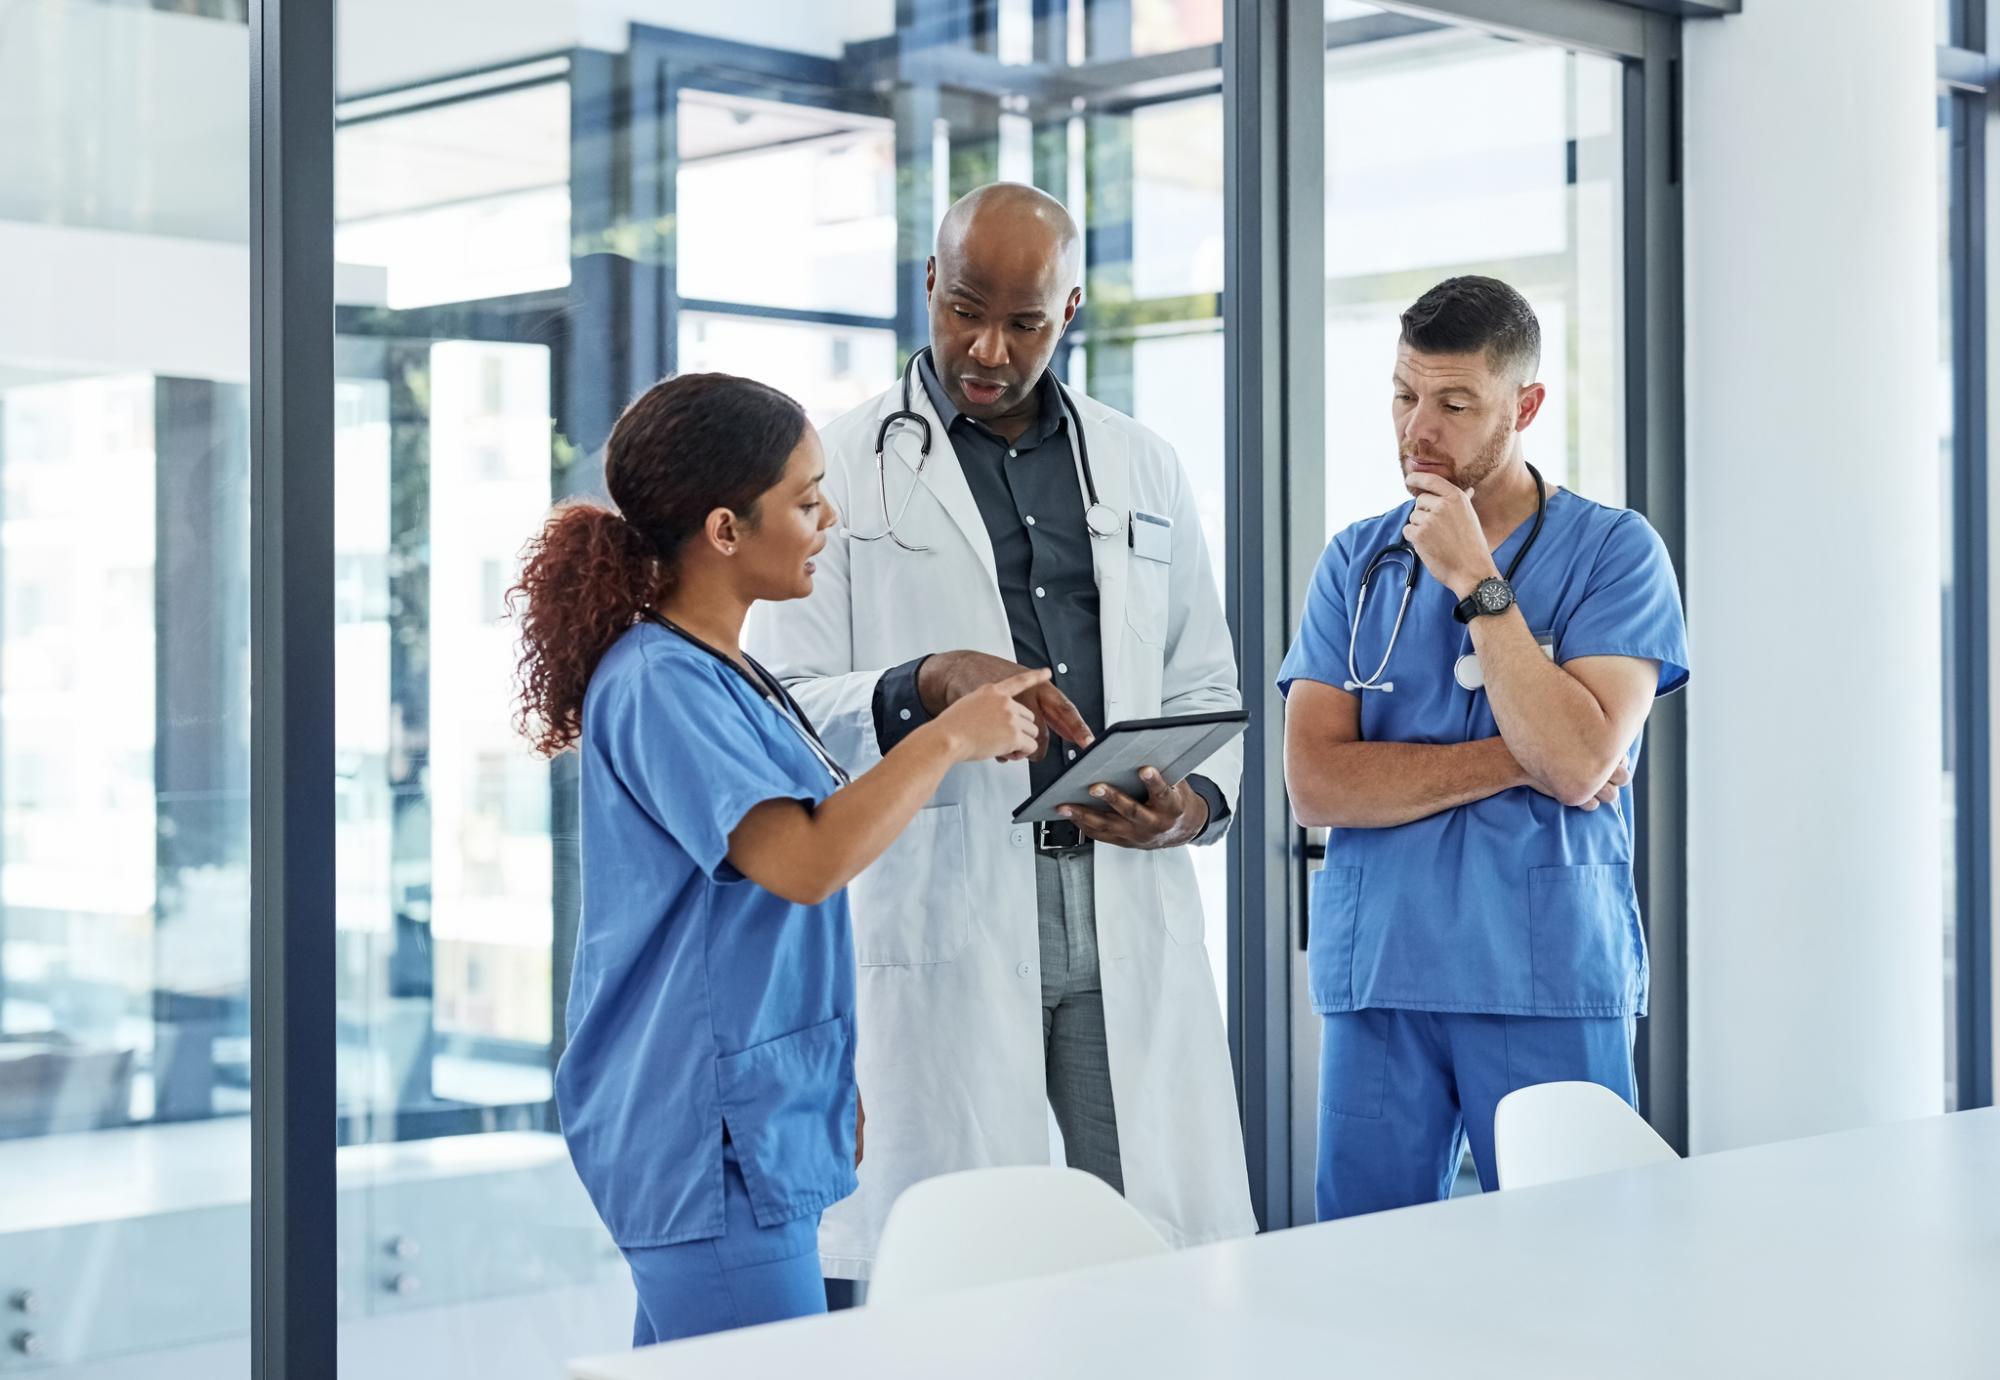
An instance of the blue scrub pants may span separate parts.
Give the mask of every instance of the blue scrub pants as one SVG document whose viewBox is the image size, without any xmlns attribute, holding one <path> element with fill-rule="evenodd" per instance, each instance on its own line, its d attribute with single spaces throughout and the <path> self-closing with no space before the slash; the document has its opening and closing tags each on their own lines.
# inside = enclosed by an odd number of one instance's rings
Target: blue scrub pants
<svg viewBox="0 0 2000 1380">
<path fill-rule="evenodd" d="M 635 1347 L 824 1312 L 826 1301 L 818 1251 L 819 1213 L 767 1228 L 757 1226 L 733 1147 L 724 1145 L 725 1230 L 723 1236 L 666 1246 L 623 1249 L 639 1297 L 633 1337 Z"/>
<path fill-rule="evenodd" d="M 1600 1083 L 1636 1106 L 1632 1018 L 1539 1018 L 1382 1009 L 1322 1015 L 1316 1200 L 1321 1221 L 1448 1198 L 1468 1138 L 1483 1190 L 1494 1190 L 1493 1125 L 1496 1106 L 1509 1091 L 1546 1082 L 1575 1080 Z"/>
</svg>

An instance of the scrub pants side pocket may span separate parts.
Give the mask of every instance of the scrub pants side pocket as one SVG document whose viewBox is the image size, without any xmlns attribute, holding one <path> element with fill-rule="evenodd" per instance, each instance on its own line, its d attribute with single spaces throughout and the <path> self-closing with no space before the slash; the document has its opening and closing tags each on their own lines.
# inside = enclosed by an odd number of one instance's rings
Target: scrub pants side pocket
<svg viewBox="0 0 2000 1380">
<path fill-rule="evenodd" d="M 1324 1015 L 1354 1011 L 1354 961 L 1362 868 L 1328 865 L 1312 876 L 1309 904 L 1308 969 L 1310 998 L 1315 1012 Z"/>
<path fill-rule="evenodd" d="M 1625 1015 L 1636 1010 L 1643 973 L 1643 945 L 1630 866 L 1623 864 L 1535 867 L 1529 874 L 1532 998 L 1537 1015 Z"/>
<path fill-rule="evenodd" d="M 1319 1099 L 1321 1114 L 1368 1119 L 1380 1119 L 1385 1105 L 1388 1056 L 1388 1026 L 1394 1014 L 1386 1010 L 1374 1009 L 1322 1016 L 1321 1025 L 1322 1040 Z"/>
</svg>

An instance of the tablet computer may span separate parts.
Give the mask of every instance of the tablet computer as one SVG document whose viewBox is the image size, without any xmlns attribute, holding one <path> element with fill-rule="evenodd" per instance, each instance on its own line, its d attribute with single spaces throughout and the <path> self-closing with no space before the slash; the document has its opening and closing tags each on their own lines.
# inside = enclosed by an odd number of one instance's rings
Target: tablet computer
<svg viewBox="0 0 2000 1380">
<path fill-rule="evenodd" d="M 1021 804 L 1012 815 L 1017 823 L 1059 820 L 1058 806 L 1074 805 L 1101 810 L 1105 808 L 1088 795 L 1091 785 L 1106 783 L 1139 800 L 1149 794 L 1138 773 L 1142 767 L 1156 768 L 1170 785 L 1177 785 L 1224 745 L 1245 731 L 1249 721 L 1248 711 L 1237 710 L 1122 722 L 1110 726 L 1056 781 Z"/>
</svg>

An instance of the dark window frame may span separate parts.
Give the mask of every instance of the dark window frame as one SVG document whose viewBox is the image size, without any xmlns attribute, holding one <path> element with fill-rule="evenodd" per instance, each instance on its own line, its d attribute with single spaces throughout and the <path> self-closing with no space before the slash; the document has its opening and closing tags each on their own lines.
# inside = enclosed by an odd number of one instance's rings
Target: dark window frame
<svg viewBox="0 0 2000 1380">
<path fill-rule="evenodd" d="M 1990 191 L 1994 157 L 2000 146 L 1990 135 L 2000 112 L 2000 0 L 1954 0 L 1950 35 L 1960 44 L 1939 46 L 1940 126 L 1948 131 L 1947 271 L 1952 322 L 1952 608 L 1944 633 L 1950 640 L 1947 732 L 1956 794 L 1955 867 L 1945 883 L 1955 901 L 1954 1000 L 1955 1108 L 1992 1106 L 1994 1066 L 1991 843 L 1993 838 L 1990 638 L 1991 628 L 1989 524 L 1990 362 L 1991 281 L 1988 266 Z"/>
</svg>

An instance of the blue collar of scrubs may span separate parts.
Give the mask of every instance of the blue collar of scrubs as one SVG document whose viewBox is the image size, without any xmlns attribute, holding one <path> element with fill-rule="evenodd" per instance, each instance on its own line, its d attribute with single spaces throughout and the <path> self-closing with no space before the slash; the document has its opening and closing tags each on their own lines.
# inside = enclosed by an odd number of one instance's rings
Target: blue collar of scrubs
<svg viewBox="0 0 2000 1380">
<path fill-rule="evenodd" d="M 745 680 L 788 721 L 840 788 L 852 784 L 852 777 L 831 754 L 803 709 L 774 675 L 746 651 L 741 664 L 652 608 L 641 610 L 641 618 L 674 634 L 698 649 L 726 665 Z"/>
</svg>

